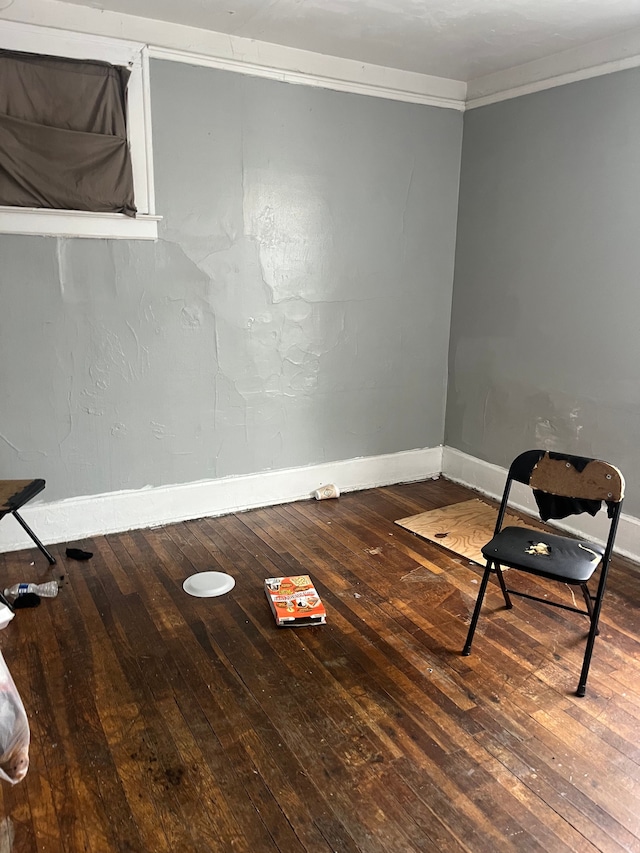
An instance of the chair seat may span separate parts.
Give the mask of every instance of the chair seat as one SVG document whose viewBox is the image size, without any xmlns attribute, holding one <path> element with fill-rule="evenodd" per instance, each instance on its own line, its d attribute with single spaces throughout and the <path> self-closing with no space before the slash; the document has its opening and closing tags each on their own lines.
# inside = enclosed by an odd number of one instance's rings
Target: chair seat
<svg viewBox="0 0 640 853">
<path fill-rule="evenodd" d="M 47 559 L 50 565 L 54 565 L 56 561 L 18 512 L 22 507 L 45 488 L 45 479 L 34 479 L 32 480 L 0 480 L 0 520 L 9 514 L 16 520 Z M 7 603 L 2 595 L 1 600 Z"/>
<path fill-rule="evenodd" d="M 0 480 L 0 518 L 7 514 L 19 509 L 45 488 L 45 480 L 41 479 L 35 479 L 31 480 Z"/>
<path fill-rule="evenodd" d="M 593 542 L 555 535 L 540 531 L 519 527 L 505 527 L 481 550 L 485 558 L 500 564 L 542 576 L 572 584 L 586 583 L 597 568 L 604 554 L 604 547 Z M 547 544 L 549 553 L 526 553 L 536 543 Z"/>
</svg>

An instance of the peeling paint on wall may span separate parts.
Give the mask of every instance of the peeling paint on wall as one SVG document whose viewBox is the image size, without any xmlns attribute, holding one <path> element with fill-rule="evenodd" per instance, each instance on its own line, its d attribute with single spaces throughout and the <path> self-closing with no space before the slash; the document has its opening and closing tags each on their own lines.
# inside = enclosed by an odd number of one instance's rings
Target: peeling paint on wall
<svg viewBox="0 0 640 853">
<path fill-rule="evenodd" d="M 162 485 L 404 450 L 441 444 L 462 119 L 456 112 L 293 86 L 174 63 L 153 62 L 151 78 L 157 200 L 163 219 L 158 243 L 0 236 L 2 301 L 0 357 L 5 402 L 0 429 L 0 458 L 5 476 L 44 476 L 47 480 L 47 500 L 152 485 Z M 11 352 L 29 353 L 7 369 Z"/>
</svg>

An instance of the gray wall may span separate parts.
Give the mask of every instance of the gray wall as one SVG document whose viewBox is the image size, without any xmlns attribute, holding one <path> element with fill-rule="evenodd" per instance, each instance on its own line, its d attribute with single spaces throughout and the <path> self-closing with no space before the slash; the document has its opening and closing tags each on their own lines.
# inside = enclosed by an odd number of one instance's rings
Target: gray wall
<svg viewBox="0 0 640 853">
<path fill-rule="evenodd" d="M 442 443 L 462 121 L 456 112 L 278 83 L 171 63 L 152 63 L 152 107 L 158 210 L 164 217 L 158 243 L 0 236 L 0 376 L 1 380 L 0 465 L 4 477 L 45 476 L 48 500 L 153 485 L 177 483 L 437 445 Z"/>
<path fill-rule="evenodd" d="M 465 122 L 451 338 L 446 440 L 451 446 L 494 463 L 506 466 L 519 451 L 535 446 L 603 457 L 619 465 L 628 479 L 627 511 L 639 515 L 640 433 L 640 72 L 636 68 L 467 112 Z"/>
</svg>

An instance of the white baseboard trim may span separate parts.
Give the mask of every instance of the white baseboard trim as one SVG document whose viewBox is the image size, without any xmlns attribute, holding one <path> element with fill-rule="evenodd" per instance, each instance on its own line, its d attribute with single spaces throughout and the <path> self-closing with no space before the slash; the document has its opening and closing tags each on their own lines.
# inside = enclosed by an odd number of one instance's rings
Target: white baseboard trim
<svg viewBox="0 0 640 853">
<path fill-rule="evenodd" d="M 370 457 L 364 457 L 303 467 L 161 487 L 154 487 L 81 497 L 47 503 L 31 503 L 20 513 L 45 544 L 77 541 L 92 536 L 160 525 L 204 517 L 212 517 L 249 509 L 310 498 L 313 491 L 330 483 L 336 484 L 342 493 L 381 486 L 420 480 L 439 475 L 442 468 L 443 447 L 439 446 Z M 33 547 L 33 543 L 10 515 L 0 525 L 0 553 Z"/>
<path fill-rule="evenodd" d="M 448 479 L 474 489 L 485 495 L 499 500 L 502 495 L 507 474 L 506 469 L 467 454 L 451 447 L 445 446 L 443 450 L 442 474 Z M 616 540 L 615 552 L 636 561 L 640 562 L 640 520 L 632 516 L 622 513 L 620 520 Z M 571 523 L 554 521 L 550 523 L 562 530 L 600 542 L 605 541 L 608 526 L 605 514 L 601 513 L 600 517 L 592 518 L 585 514 L 572 517 Z M 530 514 L 537 515 L 537 508 L 530 489 L 518 483 L 513 483 L 510 503 L 515 507 Z"/>
<path fill-rule="evenodd" d="M 77 541 L 93 536 L 155 526 L 204 517 L 210 517 L 310 498 L 314 490 L 333 482 L 343 493 L 405 482 L 424 480 L 442 473 L 447 478 L 495 499 L 501 498 L 507 473 L 506 469 L 447 446 L 440 446 L 369 457 L 364 457 L 304 467 L 174 485 L 116 492 L 27 505 L 20 513 L 45 544 Z M 616 552 L 640 563 L 640 519 L 622 513 L 616 543 Z M 0 525 L 0 553 L 34 547 L 33 543 L 14 519 L 8 516 Z M 606 519 L 584 516 L 574 517 L 574 524 L 553 522 L 558 528 L 602 542 L 606 535 Z M 535 516 L 536 507 L 529 489 L 515 482 L 512 492 L 512 505 Z"/>
</svg>

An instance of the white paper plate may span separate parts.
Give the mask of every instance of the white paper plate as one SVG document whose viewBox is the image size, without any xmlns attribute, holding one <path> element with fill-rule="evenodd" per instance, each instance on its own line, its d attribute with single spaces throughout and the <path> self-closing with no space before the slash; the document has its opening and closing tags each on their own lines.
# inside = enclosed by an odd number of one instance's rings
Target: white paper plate
<svg viewBox="0 0 640 853">
<path fill-rule="evenodd" d="M 235 579 L 231 576 L 225 573 L 211 571 L 197 573 L 189 577 L 184 581 L 183 586 L 184 591 L 193 596 L 200 597 L 210 597 L 222 595 L 230 591 L 235 585 Z"/>
</svg>

